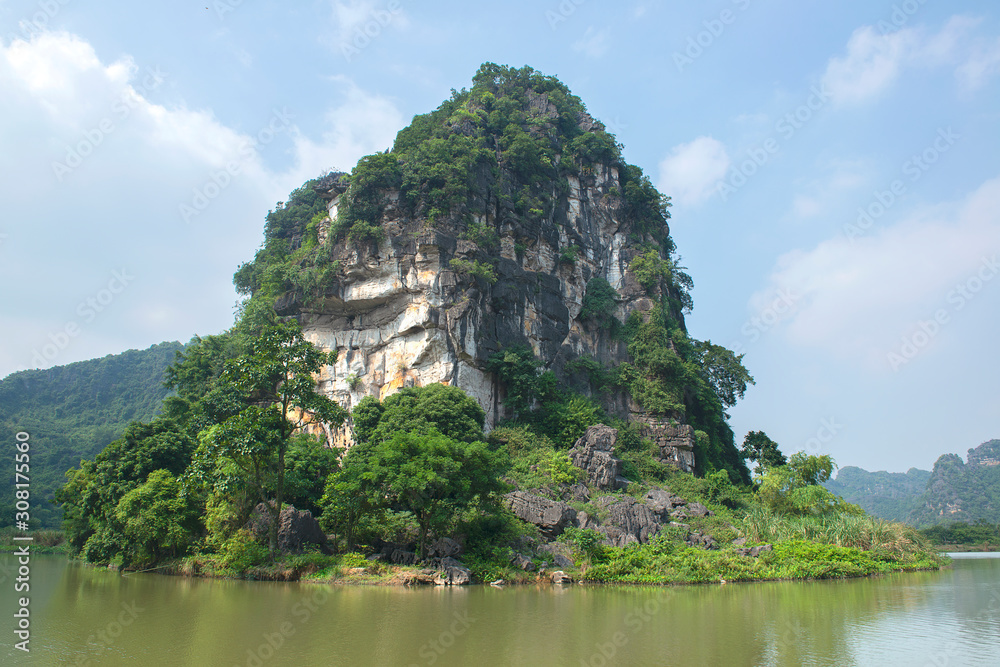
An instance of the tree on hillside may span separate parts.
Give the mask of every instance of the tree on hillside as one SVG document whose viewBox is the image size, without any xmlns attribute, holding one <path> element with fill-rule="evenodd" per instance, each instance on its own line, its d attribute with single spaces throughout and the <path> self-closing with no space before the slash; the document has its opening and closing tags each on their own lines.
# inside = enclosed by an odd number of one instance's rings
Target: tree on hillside
<svg viewBox="0 0 1000 667">
<path fill-rule="evenodd" d="M 772 440 L 762 431 L 751 431 L 745 436 L 741 452 L 746 460 L 758 463 L 755 472 L 759 475 L 763 475 L 764 471 L 773 467 L 786 465 L 787 459 L 780 451 L 776 442 Z"/>
<path fill-rule="evenodd" d="M 803 452 L 797 452 L 788 459 L 787 465 L 770 467 L 764 470 L 758 492 L 759 496 L 774 512 L 805 515 L 821 515 L 836 512 L 846 512 L 856 514 L 865 513 L 857 506 L 845 502 L 820 485 L 831 477 L 836 465 L 829 455 L 816 456 L 808 455 Z"/>
<path fill-rule="evenodd" d="M 127 494 L 146 483 L 153 473 L 161 470 L 173 476 L 180 475 L 189 464 L 196 444 L 173 420 L 158 419 L 149 424 L 133 423 L 127 427 L 122 438 L 109 444 L 93 461 L 82 461 L 80 468 L 67 471 L 67 482 L 56 494 L 56 501 L 62 504 L 65 512 L 64 529 L 70 544 L 92 562 L 108 562 L 120 556 L 127 566 L 131 552 L 130 534 L 117 511 L 120 502 Z"/>
<path fill-rule="evenodd" d="M 477 502 L 487 506 L 502 485 L 499 480 L 503 458 L 489 449 L 481 440 L 484 421 L 483 410 L 474 399 L 457 387 L 436 384 L 404 389 L 381 402 L 368 396 L 353 409 L 352 416 L 357 444 L 345 455 L 341 469 L 330 476 L 321 503 L 324 507 L 323 524 L 346 538 L 350 550 L 360 531 L 369 530 L 387 511 L 411 512 L 419 530 L 418 551 L 424 557 L 427 534 L 431 532 L 440 535 L 462 510 Z"/>
<path fill-rule="evenodd" d="M 432 431 L 428 433 L 398 433 L 374 446 L 365 458 L 365 465 L 348 469 L 360 473 L 360 484 L 363 494 L 376 504 L 381 500 L 413 514 L 419 528 L 417 553 L 422 560 L 426 555 L 427 533 L 442 534 L 460 511 L 479 498 L 486 499 L 488 495 L 501 489 L 498 465 L 499 458 L 481 441 L 466 443 Z M 343 499 L 351 503 L 355 499 Z"/>
<path fill-rule="evenodd" d="M 423 387 L 405 388 L 381 401 L 371 396 L 362 399 L 352 413 L 356 441 L 361 444 L 376 444 L 390 438 L 397 432 L 426 433 L 434 430 L 452 439 L 469 442 L 481 439 L 486 415 L 478 402 L 457 387 L 440 384 L 434 384 Z"/>
<path fill-rule="evenodd" d="M 276 554 L 278 520 L 285 498 L 286 457 L 293 435 L 313 420 L 337 426 L 343 423 L 347 413 L 335 401 L 318 392 L 314 375 L 333 359 L 305 340 L 297 321 L 280 321 L 269 311 L 245 313 L 237 334 L 243 337 L 246 352 L 226 363 L 221 380 L 240 395 L 246 408 L 201 433 L 197 469 L 202 475 L 211 470 L 217 475 L 213 481 L 217 487 L 235 483 L 247 484 L 265 506 L 270 519 L 269 544 L 272 556 Z"/>
</svg>

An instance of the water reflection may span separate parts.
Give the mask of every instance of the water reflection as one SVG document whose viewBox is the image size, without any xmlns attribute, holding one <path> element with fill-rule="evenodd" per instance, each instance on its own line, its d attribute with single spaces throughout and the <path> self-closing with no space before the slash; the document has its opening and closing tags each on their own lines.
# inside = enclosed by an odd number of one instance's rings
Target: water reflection
<svg viewBox="0 0 1000 667">
<path fill-rule="evenodd" d="M 122 575 L 53 557 L 32 558 L 32 652 L 27 663 L 5 632 L 0 654 L 4 664 L 179 665 L 239 665 L 253 667 L 285 665 L 557 665 L 598 667 L 612 665 L 1000 665 L 1000 559 L 962 558 L 943 571 L 892 575 L 867 580 L 757 583 L 665 588 L 549 586 L 405 589 L 200 580 L 144 574 Z M 0 613 L 10 620 L 16 600 L 9 593 L 0 598 Z"/>
</svg>

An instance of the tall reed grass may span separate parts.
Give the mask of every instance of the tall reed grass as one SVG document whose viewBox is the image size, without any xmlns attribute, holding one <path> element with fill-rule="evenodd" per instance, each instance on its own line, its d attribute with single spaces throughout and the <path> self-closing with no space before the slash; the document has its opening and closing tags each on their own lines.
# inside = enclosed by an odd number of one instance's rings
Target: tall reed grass
<svg viewBox="0 0 1000 667">
<path fill-rule="evenodd" d="M 736 523 L 737 532 L 751 542 L 761 543 L 800 539 L 811 540 L 834 545 L 900 555 L 912 553 L 924 547 L 924 540 L 912 527 L 867 515 L 838 514 L 826 516 L 798 516 L 776 515 L 765 508 L 755 507 L 746 513 L 742 519 Z"/>
</svg>

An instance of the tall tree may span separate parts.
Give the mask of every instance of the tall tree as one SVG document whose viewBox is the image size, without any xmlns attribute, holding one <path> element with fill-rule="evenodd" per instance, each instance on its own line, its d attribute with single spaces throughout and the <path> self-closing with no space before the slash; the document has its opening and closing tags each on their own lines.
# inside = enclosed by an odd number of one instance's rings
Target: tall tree
<svg viewBox="0 0 1000 667">
<path fill-rule="evenodd" d="M 745 436 L 741 452 L 744 458 L 757 463 L 756 473 L 762 476 L 767 469 L 786 465 L 787 459 L 780 451 L 777 443 L 769 438 L 764 431 L 751 431 Z"/>
<path fill-rule="evenodd" d="M 383 498 L 414 514 L 419 527 L 418 552 L 420 558 L 425 558 L 427 534 L 432 530 L 439 533 L 451 522 L 457 512 L 478 498 L 485 500 L 492 492 L 500 490 L 498 458 L 482 441 L 468 443 L 453 439 L 434 431 L 426 434 L 397 433 L 391 439 L 377 443 L 367 458 L 366 470 L 361 475 L 367 486 L 369 497 Z"/>
<path fill-rule="evenodd" d="M 297 321 L 281 321 L 269 310 L 246 311 L 237 334 L 243 337 L 245 352 L 226 363 L 221 380 L 239 393 L 246 407 L 203 433 L 197 457 L 202 471 L 213 468 L 226 474 L 216 480 L 216 484 L 239 481 L 249 485 L 265 506 L 270 517 L 269 544 L 272 556 L 276 554 L 278 521 L 285 498 L 286 457 L 292 436 L 310 424 L 319 422 L 339 426 L 346 419 L 346 412 L 340 405 L 318 391 L 314 375 L 334 360 L 304 338 Z"/>
</svg>

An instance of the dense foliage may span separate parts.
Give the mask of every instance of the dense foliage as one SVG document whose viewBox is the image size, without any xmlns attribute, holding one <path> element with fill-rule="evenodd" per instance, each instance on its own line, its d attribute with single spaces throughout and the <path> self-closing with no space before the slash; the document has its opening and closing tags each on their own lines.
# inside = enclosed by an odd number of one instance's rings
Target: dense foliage
<svg viewBox="0 0 1000 667">
<path fill-rule="evenodd" d="M 143 350 L 130 350 L 119 354 L 42 370 L 30 370 L 14 373 L 0 381 L 0 427 L 7 433 L 28 432 L 31 437 L 31 461 L 32 527 L 58 527 L 62 519 L 62 511 L 50 502 L 56 489 L 64 483 L 63 473 L 85 458 L 91 459 L 109 443 L 122 436 L 127 425 L 133 420 L 148 421 L 157 413 L 168 390 L 163 386 L 164 372 L 182 344 L 168 341 Z M 4 501 L 0 505 L 0 527 L 12 524 L 14 516 L 13 501 L 14 477 L 10 474 L 2 487 Z"/>
<path fill-rule="evenodd" d="M 978 520 L 972 523 L 958 522 L 944 523 L 919 530 L 931 543 L 938 545 L 958 545 L 988 547 L 994 551 L 1000 543 L 1000 524 L 995 524 L 982 520 Z"/>
<path fill-rule="evenodd" d="M 270 552 L 275 554 L 277 516 L 287 496 L 314 508 L 326 477 L 337 466 L 334 454 L 301 430 L 314 419 L 336 425 L 346 416 L 342 408 L 317 392 L 313 376 L 329 358 L 303 339 L 297 322 L 277 319 L 273 311 L 250 303 L 237 326 L 225 334 L 198 340 L 181 352 L 166 373 L 167 383 L 177 393 L 166 400 L 164 415 L 148 423 L 132 422 L 120 439 L 67 473 L 67 481 L 56 497 L 65 509 L 64 527 L 71 547 L 93 562 L 118 562 L 126 565 L 151 564 L 203 545 L 225 551 L 244 538 L 239 532 L 254 505 L 262 502 L 270 518 Z"/>
</svg>

